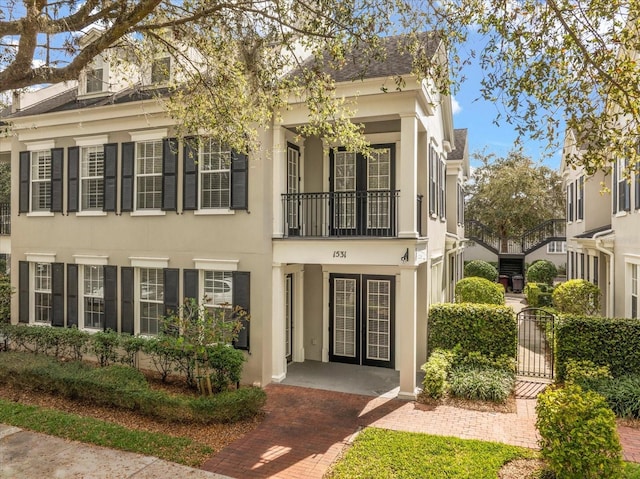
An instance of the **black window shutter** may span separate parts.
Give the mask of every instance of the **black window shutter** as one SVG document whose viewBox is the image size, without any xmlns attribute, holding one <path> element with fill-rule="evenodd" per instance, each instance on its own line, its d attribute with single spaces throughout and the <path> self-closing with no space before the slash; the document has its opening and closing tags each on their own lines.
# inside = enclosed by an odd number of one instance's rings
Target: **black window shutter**
<svg viewBox="0 0 640 479">
<path fill-rule="evenodd" d="M 434 166 L 434 150 L 432 146 L 429 146 L 428 157 L 428 164 L 429 186 L 429 214 L 432 215 L 436 213 L 435 206 L 436 208 L 436 196 L 435 189 L 436 183 L 434 175 L 435 175 Z"/>
<path fill-rule="evenodd" d="M 231 202 L 230 209 L 235 210 L 248 210 L 248 161 L 246 155 L 232 151 L 231 170 Z"/>
<path fill-rule="evenodd" d="M 67 212 L 75 212 L 79 211 L 79 147 L 75 146 L 73 147 L 69 147 L 67 151 L 68 167 L 67 184 L 68 184 Z"/>
<path fill-rule="evenodd" d="M 618 189 L 617 166 L 617 161 L 614 161 L 612 168 L 612 185 L 613 195 L 612 193 L 613 201 L 613 214 L 617 213 L 618 209 L 618 193 L 617 189 Z"/>
<path fill-rule="evenodd" d="M 78 326 L 78 265 L 70 263 L 71 264 L 67 264 L 67 327 Z"/>
<path fill-rule="evenodd" d="M 51 204 L 50 212 L 63 212 L 63 170 L 64 152 L 63 148 L 53 148 L 51 151 Z"/>
<path fill-rule="evenodd" d="M 196 138 L 191 137 L 185 139 L 183 154 L 184 171 L 183 198 L 183 210 L 196 210 L 198 207 L 198 167 L 197 163 L 198 157 L 198 144 Z"/>
<path fill-rule="evenodd" d="M 110 329 L 114 331 L 118 331 L 117 324 L 117 266 L 109 265 L 105 265 L 103 268 L 104 279 L 103 277 L 104 291 L 104 306 L 105 320 L 104 324 L 105 330 Z"/>
<path fill-rule="evenodd" d="M 163 174 L 162 187 L 162 210 L 167 211 L 176 211 L 177 207 L 177 178 L 178 156 L 178 142 L 176 138 L 165 138 L 163 141 L 163 165 L 162 170 Z"/>
<path fill-rule="evenodd" d="M 175 268 L 163 268 L 164 284 L 164 315 L 168 316 L 172 314 L 177 314 L 179 306 L 179 269 Z"/>
<path fill-rule="evenodd" d="M 631 186 L 629 181 L 625 180 L 623 184 L 624 192 L 624 210 L 626 211 L 630 211 L 631 209 L 630 194 Z"/>
<path fill-rule="evenodd" d="M 233 306 L 238 306 L 245 310 L 249 315 L 250 311 L 250 272 L 245 272 L 235 271 L 233 274 Z M 234 343 L 234 348 L 249 350 L 250 348 L 250 321 L 246 319 L 241 319 L 243 326 L 239 334 L 238 338 Z"/>
<path fill-rule="evenodd" d="M 640 209 L 640 162 L 638 162 L 637 164 L 636 162 L 635 181 L 635 208 L 636 210 Z"/>
<path fill-rule="evenodd" d="M 573 182 L 569 184 L 569 199 L 568 206 L 569 210 L 568 213 L 569 217 L 569 221 L 573 221 L 574 219 L 574 184 Z"/>
<path fill-rule="evenodd" d="M 21 323 L 29 323 L 29 262 L 23 261 L 19 261 L 19 285 L 18 289 L 19 299 L 19 308 L 18 321 Z"/>
<path fill-rule="evenodd" d="M 52 263 L 52 275 L 51 282 L 52 290 L 52 311 L 51 320 L 52 326 L 60 327 L 64 326 L 64 302 L 65 286 L 64 263 Z"/>
<path fill-rule="evenodd" d="M 199 302 L 199 271 L 196 269 L 185 269 L 183 272 L 183 296 L 186 298 L 192 298 Z"/>
<path fill-rule="evenodd" d="M 103 210 L 106 212 L 116 212 L 117 185 L 117 159 L 118 143 L 110 143 L 104 145 L 104 169 L 103 198 Z"/>
<path fill-rule="evenodd" d="M 122 170 L 121 193 L 121 212 L 128 212 L 133 211 L 134 170 L 134 155 L 135 143 L 131 142 L 122 143 Z"/>
<path fill-rule="evenodd" d="M 124 333 L 134 334 L 134 267 L 121 267 L 121 332 Z"/>
<path fill-rule="evenodd" d="M 25 213 L 29 212 L 30 186 L 30 151 L 23 151 L 19 153 L 19 213 Z"/>
</svg>

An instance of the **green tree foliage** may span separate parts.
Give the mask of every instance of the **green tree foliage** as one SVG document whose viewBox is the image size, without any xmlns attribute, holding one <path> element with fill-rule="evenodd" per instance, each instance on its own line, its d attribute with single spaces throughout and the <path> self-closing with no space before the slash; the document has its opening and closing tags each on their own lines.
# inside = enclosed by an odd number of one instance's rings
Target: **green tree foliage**
<svg viewBox="0 0 640 479">
<path fill-rule="evenodd" d="M 464 267 L 464 277 L 479 277 L 484 278 L 490 281 L 495 282 L 498 278 L 498 272 L 496 268 L 488 262 L 480 260 L 474 260 L 467 263 Z"/>
<path fill-rule="evenodd" d="M 532 159 L 526 156 L 521 151 L 511 151 L 504 157 L 481 153 L 474 155 L 482 164 L 473 172 L 472 178 L 467 187 L 469 196 L 466 206 L 466 215 L 483 223 L 498 234 L 501 239 L 520 236 L 527 230 L 549 219 L 564 217 L 565 206 L 565 197 L 562 186 L 562 179 L 557 172 L 546 166 L 534 163 Z M 504 240 L 502 246 L 507 246 Z"/>
<path fill-rule="evenodd" d="M 0 203 L 9 203 L 11 196 L 11 166 L 9 162 L 0 162 Z"/>
</svg>

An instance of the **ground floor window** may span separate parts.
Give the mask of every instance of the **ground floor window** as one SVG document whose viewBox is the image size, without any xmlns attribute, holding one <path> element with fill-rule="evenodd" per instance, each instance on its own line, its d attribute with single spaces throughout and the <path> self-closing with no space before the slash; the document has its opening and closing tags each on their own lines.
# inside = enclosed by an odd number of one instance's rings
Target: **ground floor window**
<svg viewBox="0 0 640 479">
<path fill-rule="evenodd" d="M 52 300 L 52 284 L 51 263 L 33 263 L 34 272 L 33 276 L 34 280 L 34 285 L 33 289 L 34 295 L 34 320 L 36 323 L 51 324 Z"/>
<path fill-rule="evenodd" d="M 638 278 L 638 270 L 640 269 L 640 265 L 636 264 L 631 264 L 631 285 L 630 283 L 631 293 L 630 297 L 631 305 L 631 317 L 636 319 L 639 317 L 638 306 L 638 299 L 640 295 L 640 290 Z"/>
<path fill-rule="evenodd" d="M 104 328 L 104 275 L 103 266 L 95 265 L 83 265 L 83 271 L 82 290 L 83 298 L 82 300 L 84 327 L 87 328 L 103 330 Z"/>
<path fill-rule="evenodd" d="M 203 272 L 203 294 L 205 305 L 213 315 L 222 310 L 232 309 L 233 293 L 233 276 L 231 271 L 212 271 L 208 270 Z"/>
<path fill-rule="evenodd" d="M 164 314 L 164 291 L 163 270 L 160 268 L 139 268 L 139 275 L 138 293 L 139 303 L 139 321 L 141 334 L 156 335 L 160 329 L 160 321 Z"/>
</svg>

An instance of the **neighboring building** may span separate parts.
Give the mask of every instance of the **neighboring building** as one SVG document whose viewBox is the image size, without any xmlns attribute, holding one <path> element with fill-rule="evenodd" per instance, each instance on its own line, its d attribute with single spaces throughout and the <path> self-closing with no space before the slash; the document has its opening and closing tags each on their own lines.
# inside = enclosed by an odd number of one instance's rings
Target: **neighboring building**
<svg viewBox="0 0 640 479">
<path fill-rule="evenodd" d="M 395 49 L 395 39 L 387 39 L 388 61 L 370 66 L 361 80 L 349 67 L 335 73 L 337 94 L 355 101 L 355 120 L 362 124 L 375 153 L 369 158 L 316 137 L 299 138 L 296 129 L 308 121 L 306 106 L 294 103 L 259 135 L 263 149 L 248 156 L 231 151 L 215 139 L 203 136 L 185 142 L 175 139 L 174 125 L 151 94 L 170 73 L 171 60 L 151 72 L 147 82 L 134 88 L 121 85 L 107 57 L 95 61 L 76 84 L 56 85 L 19 100 L 8 119 L 13 125 L 13 136 L 0 142 L 0 152 L 10 152 L 12 165 L 12 282 L 17 291 L 12 302 L 12 318 L 23 323 L 114 330 L 136 334 L 156 334 L 161 315 L 177 308 L 184 297 L 208 298 L 210 307 L 224 307 L 228 303 L 245 307 L 252 314 L 236 346 L 248 351 L 242 382 L 262 384 L 285 379 L 289 361 L 332 361 L 392 368 L 400 371 L 400 395 L 410 397 L 415 394 L 417 370 L 425 360 L 428 305 L 450 299 L 453 285 L 461 277 L 464 231 L 462 189 L 468 173 L 466 130 L 454 130 L 450 96 L 433 95 L 426 82 L 418 83 L 411 75 L 411 57 Z M 400 74 L 407 85 L 402 91 L 383 92 L 381 87 Z M 447 61 L 441 43 L 431 41 L 427 53 Z"/>
<path fill-rule="evenodd" d="M 624 176 L 627 159 L 615 158 L 610 175 L 600 172 L 590 176 L 581 167 L 575 168 L 568 165 L 566 159 L 569 155 L 580 154 L 579 145 L 571 131 L 566 134 L 561 170 L 567 194 L 567 279 L 583 278 L 599 286 L 602 292 L 602 314 L 607 316 L 640 318 L 638 298 L 640 294 L 639 277 L 640 267 L 640 174 L 634 173 L 628 181 Z"/>
</svg>

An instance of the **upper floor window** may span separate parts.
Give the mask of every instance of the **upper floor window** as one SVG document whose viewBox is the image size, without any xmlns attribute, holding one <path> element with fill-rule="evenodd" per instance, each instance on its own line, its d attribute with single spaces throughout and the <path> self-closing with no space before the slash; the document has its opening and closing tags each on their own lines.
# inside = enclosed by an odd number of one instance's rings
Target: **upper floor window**
<svg viewBox="0 0 640 479">
<path fill-rule="evenodd" d="M 443 219 L 445 215 L 446 181 L 446 165 L 444 160 L 437 152 L 434 145 L 430 145 L 429 150 L 429 166 L 428 170 L 429 176 L 429 211 L 430 215 L 439 217 Z"/>
<path fill-rule="evenodd" d="M 103 84 L 104 80 L 103 77 L 104 71 L 102 67 L 87 70 L 85 83 L 86 93 L 94 93 L 103 91 Z"/>
<path fill-rule="evenodd" d="M 547 252 L 553 254 L 565 254 L 566 252 L 566 242 L 564 241 L 552 241 L 547 244 Z"/>
<path fill-rule="evenodd" d="M 135 199 L 136 197 L 135 209 L 139 210 L 144 209 L 160 209 L 162 206 L 162 177 L 163 151 L 162 140 L 136 142 L 135 151 Z"/>
<path fill-rule="evenodd" d="M 230 204 L 231 151 L 228 147 L 224 145 L 221 142 L 208 138 L 201 140 L 199 153 L 200 173 L 200 209 L 224 208 L 228 208 Z"/>
<path fill-rule="evenodd" d="M 630 184 L 625 177 L 625 173 L 627 166 L 627 160 L 623 158 L 616 160 L 613 172 L 613 213 L 621 212 L 630 210 Z"/>
<path fill-rule="evenodd" d="M 51 207 L 51 154 L 50 150 L 44 150 L 40 151 L 35 151 L 31 152 L 31 211 L 49 211 Z"/>
<path fill-rule="evenodd" d="M 80 187 L 81 211 L 94 210 L 103 210 L 104 184 L 104 150 L 103 146 L 89 146 L 81 148 L 80 165 Z"/>
<path fill-rule="evenodd" d="M 584 219 L 584 176 L 580 176 L 576 182 L 577 203 L 576 220 L 580 220 Z"/>
<path fill-rule="evenodd" d="M 170 80 L 171 66 L 171 62 L 170 57 L 166 56 L 166 57 L 157 58 L 153 60 L 151 68 L 151 84 L 162 84 L 166 83 Z"/>
<path fill-rule="evenodd" d="M 572 182 L 567 185 L 567 218 L 569 222 L 574 221 L 574 183 Z"/>
</svg>

